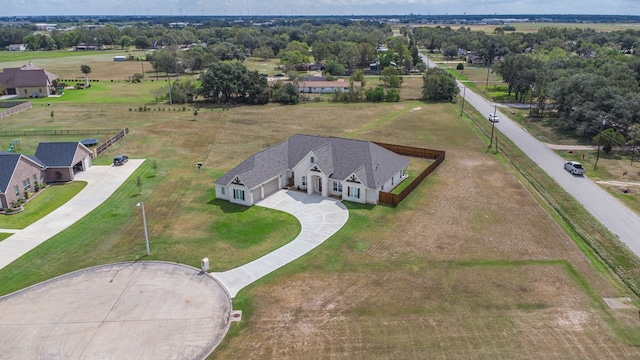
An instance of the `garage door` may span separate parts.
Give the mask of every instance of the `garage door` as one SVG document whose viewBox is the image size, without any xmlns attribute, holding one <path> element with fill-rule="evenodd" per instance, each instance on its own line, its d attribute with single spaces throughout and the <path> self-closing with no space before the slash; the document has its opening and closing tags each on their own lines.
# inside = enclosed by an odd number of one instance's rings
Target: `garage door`
<svg viewBox="0 0 640 360">
<path fill-rule="evenodd" d="M 276 178 L 271 181 L 265 184 L 264 187 L 264 196 L 266 197 L 279 190 L 278 181 L 279 183 L 279 178 Z"/>
</svg>

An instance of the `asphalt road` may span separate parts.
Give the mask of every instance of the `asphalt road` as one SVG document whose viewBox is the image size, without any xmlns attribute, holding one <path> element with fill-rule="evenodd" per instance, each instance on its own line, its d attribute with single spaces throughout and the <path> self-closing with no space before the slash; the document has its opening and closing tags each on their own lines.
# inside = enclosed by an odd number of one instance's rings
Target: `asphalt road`
<svg viewBox="0 0 640 360">
<path fill-rule="evenodd" d="M 544 171 L 556 181 L 562 188 L 573 196 L 588 211 L 633 251 L 636 255 L 640 256 L 640 217 L 634 213 L 588 178 L 588 168 L 586 177 L 570 175 L 564 168 L 565 160 L 556 154 L 543 143 L 533 137 L 516 123 L 500 112 L 498 107 L 500 122 L 496 124 L 496 128 L 516 145 Z M 465 94 L 465 105 L 474 107 L 482 114 L 488 115 L 494 111 L 494 104 L 467 88 Z M 427 63 L 427 58 L 420 54 L 429 67 L 437 66 L 432 62 Z M 465 87 L 462 83 L 458 82 L 462 94 Z"/>
</svg>

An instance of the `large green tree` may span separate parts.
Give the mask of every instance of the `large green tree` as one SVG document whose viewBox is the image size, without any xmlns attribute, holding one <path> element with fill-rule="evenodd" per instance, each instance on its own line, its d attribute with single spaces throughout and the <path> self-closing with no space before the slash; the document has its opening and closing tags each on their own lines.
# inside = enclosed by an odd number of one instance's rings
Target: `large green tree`
<svg viewBox="0 0 640 360">
<path fill-rule="evenodd" d="M 88 80 L 88 74 L 91 73 L 92 70 L 90 66 L 88 65 L 81 65 L 80 68 L 81 72 L 84 74 L 85 82 L 85 86 L 88 86 L 89 81 Z"/>
<path fill-rule="evenodd" d="M 459 90 L 455 78 L 450 74 L 439 68 L 431 68 L 423 75 L 422 100 L 429 101 L 453 101 L 459 92 Z"/>
<path fill-rule="evenodd" d="M 200 75 L 201 85 L 197 93 L 207 99 L 222 103 L 240 103 L 263 104 L 268 102 L 269 98 L 267 81 L 265 77 L 261 76 L 255 71 L 248 71 L 245 65 L 237 61 L 213 61 L 205 72 Z"/>
</svg>

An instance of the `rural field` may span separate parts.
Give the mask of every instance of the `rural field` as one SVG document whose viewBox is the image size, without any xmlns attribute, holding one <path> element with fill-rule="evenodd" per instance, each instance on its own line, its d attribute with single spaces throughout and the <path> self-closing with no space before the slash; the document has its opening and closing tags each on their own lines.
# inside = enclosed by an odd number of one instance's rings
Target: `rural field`
<svg viewBox="0 0 640 360">
<path fill-rule="evenodd" d="M 383 359 L 445 358 L 490 359 L 572 359 L 595 358 L 637 359 L 640 355 L 640 325 L 636 306 L 611 310 L 602 299 L 631 295 L 601 264 L 588 257 L 560 225 L 534 190 L 503 155 L 487 151 L 485 116 L 470 111 L 461 118 L 459 104 L 431 104 L 410 100 L 397 103 L 345 104 L 322 101 L 290 106 L 273 105 L 232 107 L 229 111 L 203 105 L 197 115 L 179 105 L 154 104 L 151 92 L 157 83 L 128 84 L 108 81 L 117 74 L 107 71 L 98 84 L 82 94 L 36 100 L 32 109 L 0 120 L 0 131 L 44 129 L 114 129 L 128 127 L 131 133 L 94 163 L 107 165 L 118 152 L 148 160 L 106 203 L 71 227 L 0 271 L 0 293 L 4 294 L 63 273 L 93 265 L 140 259 L 167 260 L 198 266 L 201 257 L 212 258 L 212 271 L 227 270 L 256 258 L 292 240 L 301 229 L 293 216 L 257 207 L 247 208 L 214 199 L 213 181 L 253 153 L 298 133 L 338 136 L 446 150 L 446 161 L 398 207 L 361 205 L 345 202 L 351 217 L 344 228 L 314 251 L 241 291 L 233 302 L 234 309 L 243 309 L 243 321 L 232 324 L 229 334 L 210 359 L 261 358 L 287 359 L 312 358 Z M 152 255 L 145 259 L 142 225 L 136 202 L 145 201 Z M 38 142 L 58 138 L 0 137 L 0 144 L 19 139 L 24 153 L 33 153 Z M 420 78 L 405 80 L 408 95 L 419 91 Z M 84 59 L 67 58 L 69 73 L 77 70 Z M 146 104 L 152 111 L 135 111 Z"/>
</svg>

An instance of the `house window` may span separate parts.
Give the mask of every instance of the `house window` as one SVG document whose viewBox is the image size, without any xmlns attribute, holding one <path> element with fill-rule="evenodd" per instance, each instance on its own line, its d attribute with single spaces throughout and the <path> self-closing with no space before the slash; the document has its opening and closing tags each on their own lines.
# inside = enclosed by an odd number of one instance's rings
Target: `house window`
<svg viewBox="0 0 640 360">
<path fill-rule="evenodd" d="M 337 181 L 333 181 L 333 191 L 336 192 L 342 192 L 342 185 L 341 183 Z"/>
<path fill-rule="evenodd" d="M 238 199 L 244 201 L 245 199 L 244 194 L 244 190 L 238 189 L 234 189 L 234 199 Z"/>
<path fill-rule="evenodd" d="M 221 187 L 221 194 L 224 195 L 225 195 L 226 189 L 225 187 Z"/>
<path fill-rule="evenodd" d="M 302 176 L 302 186 L 306 186 L 306 176 Z"/>
<path fill-rule="evenodd" d="M 18 196 L 20 195 L 19 188 L 18 184 L 17 186 L 16 184 L 14 188 L 15 191 L 15 195 Z"/>
<path fill-rule="evenodd" d="M 28 178 L 23 181 L 23 185 L 24 191 L 29 191 L 31 187 L 30 181 Z"/>
<path fill-rule="evenodd" d="M 384 185 L 382 185 L 380 191 L 384 191 Z"/>
<path fill-rule="evenodd" d="M 27 89 L 26 90 L 25 88 L 24 93 L 27 94 Z"/>
<path fill-rule="evenodd" d="M 393 187 L 394 183 L 394 176 L 392 176 L 391 180 L 391 184 Z"/>
<path fill-rule="evenodd" d="M 314 163 L 315 160 L 313 156 L 310 158 L 311 163 Z"/>
<path fill-rule="evenodd" d="M 356 187 L 351 187 L 350 185 L 348 188 L 348 196 L 354 198 L 360 198 L 360 188 Z"/>
<path fill-rule="evenodd" d="M 37 182 L 37 178 L 36 174 L 33 174 L 33 180 L 35 185 L 38 181 Z"/>
</svg>

